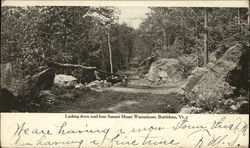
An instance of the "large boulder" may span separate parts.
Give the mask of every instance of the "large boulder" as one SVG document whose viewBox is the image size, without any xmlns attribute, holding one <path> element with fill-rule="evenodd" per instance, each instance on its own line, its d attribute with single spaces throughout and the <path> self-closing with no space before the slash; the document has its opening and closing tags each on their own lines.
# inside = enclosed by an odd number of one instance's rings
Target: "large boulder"
<svg viewBox="0 0 250 148">
<path fill-rule="evenodd" d="M 20 92 L 21 88 L 23 79 L 17 78 L 15 75 L 14 71 L 13 64 L 12 65 L 9 61 L 9 63 L 3 64 L 1 64 L 1 88 L 5 88 L 9 91 L 15 96 L 18 96 L 21 91 Z"/>
<path fill-rule="evenodd" d="M 55 76 L 54 83 L 55 84 L 61 87 L 63 87 L 74 88 L 78 83 L 76 78 L 70 75 L 59 74 Z"/>
<path fill-rule="evenodd" d="M 191 72 L 191 74 L 187 79 L 183 85 L 181 87 L 185 92 L 187 94 L 193 89 L 204 75 L 206 73 L 209 71 L 207 68 L 197 67 Z"/>
<path fill-rule="evenodd" d="M 33 98 L 37 97 L 41 89 L 42 90 L 50 89 L 53 84 L 55 75 L 55 70 L 51 68 L 46 69 L 39 73 L 35 75 L 31 76 L 27 76 L 24 78 L 23 78 L 14 74 L 13 66 L 9 63 L 5 64 L 1 64 L 1 88 L 5 88 L 13 94 L 14 96 L 24 98 Z"/>
<path fill-rule="evenodd" d="M 11 86 L 11 82 L 13 78 L 13 67 L 11 63 L 7 63 L 5 64 L 1 64 L 1 87 L 3 88 L 7 88 Z"/>
<path fill-rule="evenodd" d="M 213 63 L 209 63 L 207 68 L 195 69 L 196 71 L 188 78 L 186 83 L 184 87 L 183 87 L 186 92 L 187 97 L 192 101 L 195 102 L 198 107 L 204 108 L 208 110 L 211 110 L 222 107 L 220 104 L 223 105 L 223 99 L 231 98 L 235 94 L 235 90 L 243 88 L 247 85 L 248 81 L 247 73 L 248 66 L 247 62 L 248 54 L 248 47 L 240 43 L 239 43 L 234 46 L 228 49 L 222 57 Z"/>
<path fill-rule="evenodd" d="M 55 70 L 51 68 L 47 68 L 49 69 L 46 69 L 37 74 L 32 76 L 32 77 L 27 78 L 27 79 L 24 84 L 23 82 L 22 88 L 22 92 L 18 94 L 20 95 L 18 96 L 22 96 L 27 97 L 33 99 L 37 98 L 41 90 L 49 90 L 52 86 L 54 81 L 55 75 Z"/>
<path fill-rule="evenodd" d="M 55 70 L 51 68 L 47 68 L 49 69 L 46 69 L 39 73 L 33 76 L 32 75 L 31 82 L 34 83 L 34 87 L 38 88 L 36 87 L 38 87 L 42 90 L 46 90 L 51 88 L 53 84 L 55 76 Z"/>
<path fill-rule="evenodd" d="M 147 75 L 146 76 L 147 79 L 153 83 L 151 84 L 158 84 L 156 85 L 164 84 L 162 85 L 166 84 L 167 85 L 176 83 L 182 81 L 183 79 L 182 75 L 183 75 L 182 71 L 180 69 L 180 64 L 179 60 L 175 59 L 167 58 L 163 59 L 160 59 L 152 63 L 149 71 Z"/>
</svg>

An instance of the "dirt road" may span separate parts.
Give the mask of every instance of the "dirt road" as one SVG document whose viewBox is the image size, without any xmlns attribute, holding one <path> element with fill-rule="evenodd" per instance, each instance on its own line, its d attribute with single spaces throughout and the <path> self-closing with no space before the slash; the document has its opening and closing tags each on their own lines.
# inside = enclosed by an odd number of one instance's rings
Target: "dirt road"
<svg viewBox="0 0 250 148">
<path fill-rule="evenodd" d="M 104 89 L 100 92 L 93 91 L 89 91 L 82 93 L 80 92 L 78 96 L 71 102 L 57 106 L 50 111 L 54 112 L 84 112 L 115 113 L 175 113 L 179 112 L 181 108 L 187 104 L 186 99 L 185 101 L 185 96 L 180 93 L 182 91 L 177 87 L 151 87 L 146 83 L 141 81 L 137 75 L 136 77 L 136 69 L 131 69 L 123 72 L 123 74 L 126 74 L 129 80 L 129 85 L 125 87 L 118 86 L 114 86 Z"/>
<path fill-rule="evenodd" d="M 41 102 L 38 106 L 34 106 L 27 107 L 29 112 L 61 112 L 84 113 L 178 113 L 182 107 L 186 105 L 187 101 L 185 100 L 185 96 L 180 93 L 181 91 L 178 87 L 174 86 L 162 87 L 154 87 L 150 86 L 146 83 L 141 83 L 141 81 L 135 74 L 135 69 L 125 72 L 129 79 L 129 85 L 125 87 L 119 86 L 114 86 L 102 89 L 97 91 L 84 89 L 75 89 L 69 90 L 60 88 L 56 88 L 41 98 Z M 53 92 L 53 94 L 49 93 Z"/>
<path fill-rule="evenodd" d="M 175 113 L 179 112 L 182 107 L 186 105 L 185 97 L 181 95 L 176 93 L 162 94 L 155 94 L 142 92 L 134 93 L 124 92 L 120 91 L 116 91 L 108 90 L 110 91 L 98 92 L 91 91 L 83 94 L 79 97 L 58 106 L 52 109 L 51 112 L 73 112 L 104 113 Z"/>
</svg>

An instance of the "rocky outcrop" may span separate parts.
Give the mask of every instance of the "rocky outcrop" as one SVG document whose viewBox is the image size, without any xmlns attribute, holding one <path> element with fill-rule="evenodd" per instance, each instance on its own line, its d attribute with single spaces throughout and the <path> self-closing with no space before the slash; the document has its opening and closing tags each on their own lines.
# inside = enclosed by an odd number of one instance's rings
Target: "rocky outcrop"
<svg viewBox="0 0 250 148">
<path fill-rule="evenodd" d="M 215 108 L 220 108 L 219 104 L 223 105 L 223 99 L 234 97 L 235 91 L 246 87 L 245 86 L 248 82 L 247 72 L 248 66 L 247 62 L 248 54 L 248 47 L 240 43 L 239 43 L 227 50 L 223 56 L 219 59 L 213 63 L 209 63 L 207 68 L 197 68 L 193 71 L 191 76 L 187 80 L 187 81 L 183 87 L 185 91 L 187 96 L 191 101 L 196 103 L 196 106 L 204 108 L 208 110 L 212 110 Z"/>
<path fill-rule="evenodd" d="M 191 75 L 187 78 L 186 82 L 180 87 L 186 92 L 184 93 L 189 94 L 190 92 L 197 84 L 204 75 L 206 73 L 209 71 L 207 68 L 197 67 L 191 72 Z"/>
<path fill-rule="evenodd" d="M 17 78 L 17 76 L 15 76 L 15 72 L 13 67 L 14 67 L 12 63 L 8 62 L 10 63 L 2 64 L 1 65 L 1 88 L 4 88 L 11 92 L 14 96 L 18 96 L 21 92 L 21 88 L 23 83 L 24 83 L 24 79 Z"/>
<path fill-rule="evenodd" d="M 1 83 L 1 87 L 6 89 L 10 92 L 16 97 L 25 98 L 36 98 L 41 90 L 46 90 L 51 88 L 53 84 L 55 75 L 55 70 L 50 68 L 46 69 L 41 72 L 37 74 L 32 76 L 28 76 L 25 78 L 23 78 L 15 77 L 12 73 L 10 69 L 11 68 L 5 68 L 7 69 L 2 68 L 1 71 L 3 71 L 2 76 L 1 74 L 1 79 L 3 79 L 3 82 Z M 9 67 L 10 67 L 11 66 L 6 66 Z"/>
<path fill-rule="evenodd" d="M 55 74 L 55 70 L 51 68 L 48 68 L 37 74 L 28 79 L 27 83 L 27 87 L 26 88 L 27 92 L 29 92 L 27 95 L 34 99 L 38 96 L 41 90 L 47 90 L 51 88 L 54 82 Z M 26 95 L 25 93 L 24 95 Z M 30 89 L 30 92 L 29 91 Z"/>
<path fill-rule="evenodd" d="M 11 86 L 11 82 L 13 78 L 13 70 L 12 65 L 11 63 L 7 63 L 5 64 L 1 64 L 1 87 L 3 88 L 7 88 Z"/>
<path fill-rule="evenodd" d="M 14 108 L 16 109 L 25 104 L 30 104 L 26 101 L 29 99 L 36 101 L 38 99 L 36 99 L 40 91 L 46 89 L 50 89 L 50 88 L 53 84 L 54 77 L 56 72 L 52 69 L 47 69 L 33 76 L 27 76 L 24 78 L 20 78 L 20 76 L 16 75 L 15 74 L 11 64 L 7 63 L 8 64 L 1 64 L 1 78 L 0 99 L 0 111 L 10 111 Z"/>
<path fill-rule="evenodd" d="M 192 55 L 188 56 L 184 56 L 176 58 L 178 59 L 168 58 L 160 59 L 152 63 L 150 68 L 146 76 L 146 78 L 149 82 L 150 80 L 151 85 L 164 86 L 177 86 L 181 85 L 190 74 L 196 63 L 195 62 L 197 59 Z"/>
<path fill-rule="evenodd" d="M 180 64 L 178 60 L 176 59 L 167 58 L 163 59 L 160 59 L 155 62 L 152 63 L 149 71 L 147 75 L 146 74 L 146 78 L 154 84 L 159 85 L 160 85 L 160 83 L 164 84 L 173 83 L 180 82 L 182 79 L 182 73 L 179 68 L 180 68 Z"/>
</svg>

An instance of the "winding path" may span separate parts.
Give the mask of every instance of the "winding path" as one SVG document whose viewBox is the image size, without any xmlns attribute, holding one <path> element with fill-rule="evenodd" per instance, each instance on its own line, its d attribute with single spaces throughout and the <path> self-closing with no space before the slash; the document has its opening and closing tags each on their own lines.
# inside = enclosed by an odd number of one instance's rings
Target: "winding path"
<svg viewBox="0 0 250 148">
<path fill-rule="evenodd" d="M 89 91 L 75 90 L 66 92 L 56 97 L 61 98 L 65 98 L 65 96 L 71 100 L 66 99 L 65 103 L 61 103 L 55 106 L 49 108 L 50 112 L 55 112 L 94 113 L 178 113 L 181 109 L 181 108 L 187 104 L 187 101 L 184 95 L 180 93 L 181 91 L 178 86 L 158 87 L 153 87 L 139 78 L 136 74 L 136 69 L 131 69 L 133 70 L 128 70 L 122 73 L 127 75 L 129 80 L 129 85 L 125 86 L 114 86 L 96 91 Z M 71 97 L 67 97 L 67 95 L 71 95 Z"/>
</svg>

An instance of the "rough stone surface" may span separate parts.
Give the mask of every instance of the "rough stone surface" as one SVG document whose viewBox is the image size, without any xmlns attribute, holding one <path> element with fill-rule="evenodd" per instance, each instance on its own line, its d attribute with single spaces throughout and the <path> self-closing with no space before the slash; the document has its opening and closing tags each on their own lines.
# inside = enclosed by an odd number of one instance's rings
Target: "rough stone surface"
<svg viewBox="0 0 250 148">
<path fill-rule="evenodd" d="M 97 80 L 96 80 L 94 81 L 93 81 L 87 84 L 86 87 L 90 88 L 95 87 L 101 87 L 101 81 Z"/>
<path fill-rule="evenodd" d="M 5 88 L 9 91 L 15 96 L 18 96 L 20 92 L 21 86 L 22 82 L 23 83 L 21 79 L 16 78 L 14 75 L 13 65 L 11 63 L 7 63 L 5 64 L 1 64 L 1 88 Z"/>
<path fill-rule="evenodd" d="M 209 57 L 209 62 L 212 62 L 213 63 L 217 61 L 218 60 L 216 56 L 215 57 L 215 52 L 214 52 L 210 54 Z"/>
<path fill-rule="evenodd" d="M 183 107 L 180 112 L 180 113 L 185 114 L 192 114 L 199 113 L 202 109 L 201 108 L 191 107 Z"/>
<path fill-rule="evenodd" d="M 74 87 L 78 89 L 81 88 L 85 86 L 81 83 L 78 84 Z"/>
<path fill-rule="evenodd" d="M 180 68 L 179 64 L 180 64 L 178 60 L 169 58 L 164 58 L 166 59 L 160 59 L 152 63 L 149 71 L 146 77 L 146 78 L 154 84 L 158 84 L 161 83 L 170 85 L 167 83 L 174 83 L 182 81 L 182 72 L 178 69 Z"/>
<path fill-rule="evenodd" d="M 46 69 L 39 73 L 35 75 L 31 76 L 26 76 L 25 78 L 21 78 L 14 75 L 13 71 L 12 66 L 9 62 L 2 67 L 1 68 L 1 88 L 5 88 L 13 94 L 14 96 L 24 98 L 35 98 L 40 94 L 38 93 L 42 90 L 50 89 L 53 84 L 54 79 L 55 75 L 55 70 L 50 68 Z"/>
<path fill-rule="evenodd" d="M 54 80 L 54 84 L 55 84 L 62 87 L 75 87 L 78 83 L 77 84 L 77 79 L 74 77 L 70 75 L 58 74 L 60 75 L 56 75 Z"/>
<path fill-rule="evenodd" d="M 243 114 L 248 114 L 249 112 L 249 102 L 247 101 L 243 101 L 237 104 L 237 112 Z"/>
<path fill-rule="evenodd" d="M 207 68 L 198 67 L 196 68 L 192 71 L 190 76 L 188 77 L 186 81 L 181 87 L 185 92 L 186 93 L 188 94 L 196 85 L 199 81 L 204 75 L 206 73 L 209 71 Z"/>
<path fill-rule="evenodd" d="M 11 86 L 11 82 L 13 78 L 13 69 L 11 63 L 7 63 L 5 64 L 1 64 L 1 87 L 4 88 L 9 88 Z"/>
<path fill-rule="evenodd" d="M 55 76 L 55 70 L 51 68 L 47 68 L 49 69 L 46 69 L 39 73 L 31 77 L 28 81 L 28 87 L 25 89 L 30 90 L 29 96 L 30 94 L 32 99 L 36 98 L 39 94 L 41 90 L 47 90 L 51 88 L 53 84 Z M 24 95 L 26 95 L 25 93 Z"/>
<path fill-rule="evenodd" d="M 245 54 L 247 50 L 247 47 L 242 44 L 239 43 L 232 47 L 227 50 L 224 55 L 213 64 L 209 64 L 213 66 L 211 68 L 210 65 L 207 69 L 202 72 L 199 70 L 200 71 L 198 75 L 192 75 L 196 78 L 188 79 L 189 83 L 188 85 L 194 86 L 195 87 L 191 87 L 190 86 L 191 90 L 189 88 L 187 92 L 187 97 L 191 100 L 195 99 L 198 106 L 202 106 L 211 104 L 212 106 L 213 100 L 217 103 L 221 99 L 229 97 L 233 94 L 235 89 L 237 89 L 236 86 L 231 86 L 232 82 L 230 82 L 230 77 L 234 77 L 240 74 L 232 71 L 238 70 L 237 71 L 239 72 L 244 71 L 242 64 L 240 61 L 242 61 L 242 58 L 245 58 Z M 245 79 L 243 76 L 241 79 Z M 204 71 L 208 71 L 204 73 L 203 74 Z M 246 72 L 248 70 L 246 69 L 245 69 Z M 193 81 L 195 82 L 190 82 Z"/>
<path fill-rule="evenodd" d="M 236 105 L 231 105 L 230 108 L 235 111 L 238 109 Z"/>
</svg>

